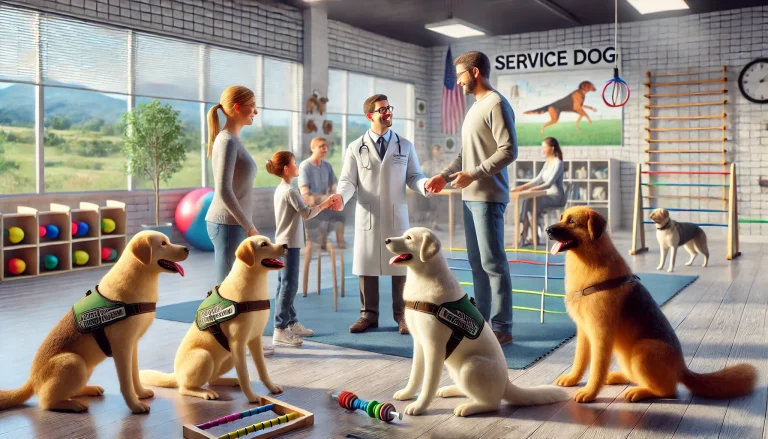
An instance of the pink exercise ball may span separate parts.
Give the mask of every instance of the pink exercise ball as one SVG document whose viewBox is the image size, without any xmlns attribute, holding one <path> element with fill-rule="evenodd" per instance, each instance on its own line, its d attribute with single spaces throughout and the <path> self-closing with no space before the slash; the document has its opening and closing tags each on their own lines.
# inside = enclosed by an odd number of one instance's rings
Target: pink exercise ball
<svg viewBox="0 0 768 439">
<path fill-rule="evenodd" d="M 175 211 L 175 225 L 182 234 L 185 234 L 195 219 L 195 217 L 199 212 L 198 202 L 203 195 L 214 190 L 210 188 L 200 188 L 187 193 L 179 202 Z"/>
</svg>

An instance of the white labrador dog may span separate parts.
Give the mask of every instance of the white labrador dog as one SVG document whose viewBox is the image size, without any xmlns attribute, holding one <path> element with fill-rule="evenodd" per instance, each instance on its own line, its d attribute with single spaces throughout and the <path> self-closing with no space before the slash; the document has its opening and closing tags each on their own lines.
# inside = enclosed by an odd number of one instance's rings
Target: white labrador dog
<svg viewBox="0 0 768 439">
<path fill-rule="evenodd" d="M 538 405 L 567 400 L 569 396 L 565 391 L 554 386 L 542 386 L 531 388 L 519 388 L 509 381 L 507 363 L 501 347 L 488 324 L 470 301 L 460 285 L 450 271 L 439 240 L 428 228 L 411 228 L 401 237 L 388 238 L 385 242 L 389 251 L 396 255 L 389 263 L 408 267 L 404 295 L 406 302 L 405 318 L 414 342 L 413 363 L 409 381 L 406 387 L 393 395 L 396 400 L 411 400 L 422 385 L 422 391 L 417 400 L 406 407 L 405 413 L 412 416 L 424 413 L 436 395 L 442 397 L 467 396 L 472 400 L 455 408 L 454 415 L 465 416 L 497 410 L 503 400 L 515 405 Z M 438 389 L 443 364 L 447 365 L 451 379 L 455 384 Z"/>
</svg>

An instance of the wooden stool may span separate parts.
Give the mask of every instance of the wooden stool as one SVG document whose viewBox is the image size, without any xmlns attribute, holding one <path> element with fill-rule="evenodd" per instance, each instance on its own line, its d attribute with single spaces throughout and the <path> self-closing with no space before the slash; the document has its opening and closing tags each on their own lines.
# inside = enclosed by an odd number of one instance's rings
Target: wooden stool
<svg viewBox="0 0 768 439">
<path fill-rule="evenodd" d="M 322 246 L 307 240 L 306 244 L 304 258 L 303 296 L 307 297 L 309 267 L 313 253 L 313 248 L 317 246 L 317 294 L 320 295 L 321 285 L 321 264 Z M 334 311 L 337 311 L 337 295 L 338 290 L 337 285 L 336 262 L 334 247 L 330 241 L 325 244 L 331 260 L 332 266 L 333 293 L 334 301 L 333 305 Z M 345 275 L 344 252 L 343 250 L 339 252 L 341 267 L 341 297 L 345 297 Z"/>
</svg>

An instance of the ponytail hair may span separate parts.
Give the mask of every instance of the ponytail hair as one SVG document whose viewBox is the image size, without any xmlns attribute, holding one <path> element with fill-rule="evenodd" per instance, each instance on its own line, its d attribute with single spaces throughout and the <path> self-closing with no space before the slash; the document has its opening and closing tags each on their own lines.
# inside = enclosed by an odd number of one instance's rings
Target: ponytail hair
<svg viewBox="0 0 768 439">
<path fill-rule="evenodd" d="M 235 113 L 235 104 L 244 105 L 255 105 L 255 95 L 251 90 L 243 86 L 235 85 L 227 88 L 223 91 L 219 102 L 208 111 L 207 120 L 209 134 L 208 139 L 208 152 L 207 156 L 211 158 L 214 141 L 220 132 L 221 128 L 218 116 L 218 110 L 221 109 L 225 116 L 230 117 Z"/>
<path fill-rule="evenodd" d="M 284 172 L 285 166 L 288 166 L 292 163 L 290 162 L 296 158 L 293 153 L 289 151 L 278 151 L 273 155 L 271 159 L 266 161 L 266 169 L 268 173 L 277 176 L 281 178 L 284 176 Z"/>
<path fill-rule="evenodd" d="M 548 145 L 554 148 L 554 152 L 557 157 L 562 161 L 563 159 L 563 155 L 562 150 L 556 138 L 552 137 L 548 137 L 544 139 L 544 142 Z"/>
<path fill-rule="evenodd" d="M 215 140 L 221 129 L 219 120 L 218 115 L 218 109 L 222 108 L 222 105 L 220 103 L 215 105 L 208 111 L 207 118 L 209 136 L 208 137 L 208 144 L 207 157 L 210 158 L 212 154 L 213 144 Z"/>
</svg>

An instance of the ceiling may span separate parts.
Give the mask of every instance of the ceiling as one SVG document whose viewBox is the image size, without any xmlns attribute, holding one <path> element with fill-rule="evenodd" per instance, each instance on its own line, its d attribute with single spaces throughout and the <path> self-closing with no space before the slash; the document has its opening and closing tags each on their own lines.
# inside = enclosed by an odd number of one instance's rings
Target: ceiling
<svg viewBox="0 0 768 439">
<path fill-rule="evenodd" d="M 448 19 L 452 8 L 454 18 L 459 18 L 481 27 L 492 35 L 508 35 L 614 22 L 614 0 L 311 0 L 311 4 L 305 0 L 267 0 L 286 4 L 300 9 L 313 5 L 321 5 L 327 9 L 329 19 L 346 23 L 362 29 L 398 40 L 426 47 L 446 45 L 456 40 L 425 29 L 423 25 Z M 686 0 L 691 10 L 644 15 L 640 14 L 624 0 L 618 0 L 619 23 L 703 13 L 748 7 L 768 5 L 768 0 Z"/>
</svg>

